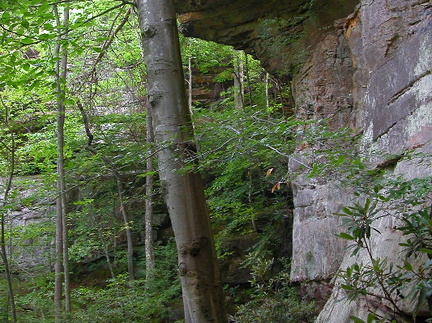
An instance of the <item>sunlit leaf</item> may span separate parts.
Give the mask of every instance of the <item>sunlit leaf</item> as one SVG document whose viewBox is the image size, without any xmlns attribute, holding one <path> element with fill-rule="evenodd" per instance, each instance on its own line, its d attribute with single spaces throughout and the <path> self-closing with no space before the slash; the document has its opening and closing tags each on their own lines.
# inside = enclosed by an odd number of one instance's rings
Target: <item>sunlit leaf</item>
<svg viewBox="0 0 432 323">
<path fill-rule="evenodd" d="M 269 168 L 266 173 L 266 177 L 269 177 L 272 173 L 274 169 L 273 167 L 271 168 Z"/>
<path fill-rule="evenodd" d="M 271 192 L 274 193 L 275 191 L 280 189 L 281 185 L 281 183 L 279 182 L 277 183 L 272 187 Z"/>
</svg>

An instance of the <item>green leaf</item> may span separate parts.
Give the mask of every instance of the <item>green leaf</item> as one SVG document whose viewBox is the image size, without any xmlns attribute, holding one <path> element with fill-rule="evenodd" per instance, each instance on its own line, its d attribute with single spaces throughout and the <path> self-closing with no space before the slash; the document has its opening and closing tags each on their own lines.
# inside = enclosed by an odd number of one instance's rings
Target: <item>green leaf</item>
<svg viewBox="0 0 432 323">
<path fill-rule="evenodd" d="M 413 269 L 412 265 L 406 260 L 404 260 L 404 266 L 402 268 L 408 271 L 412 271 Z"/>
<path fill-rule="evenodd" d="M 94 199 L 82 199 L 84 200 L 80 200 L 73 203 L 75 205 L 80 206 L 89 204 L 93 203 Z"/>
<path fill-rule="evenodd" d="M 360 228 L 356 227 L 358 228 L 356 228 L 352 231 L 353 237 L 353 239 L 363 239 L 364 237 L 364 231 Z"/>
<path fill-rule="evenodd" d="M 30 26 L 29 22 L 25 19 L 24 18 L 21 22 L 21 26 L 26 29 Z"/>
<path fill-rule="evenodd" d="M 354 290 L 354 288 L 350 285 L 342 284 L 341 287 L 342 289 L 350 291 Z"/>
<path fill-rule="evenodd" d="M 43 26 L 44 29 L 48 31 L 52 31 L 54 28 L 54 26 L 50 23 L 45 23 Z"/>
<path fill-rule="evenodd" d="M 336 236 L 342 238 L 342 239 L 351 240 L 355 240 L 355 238 L 349 234 L 344 232 L 339 233 L 341 234 L 336 234 Z"/>
<path fill-rule="evenodd" d="M 372 259 L 373 269 L 374 271 L 378 273 L 379 272 L 381 272 L 381 268 L 380 266 L 379 259 L 374 259 L 373 261 Z"/>
<path fill-rule="evenodd" d="M 364 206 L 364 212 L 365 214 L 370 207 L 371 205 L 371 201 L 372 202 L 370 198 L 367 198 Z"/>
<path fill-rule="evenodd" d="M 371 313 L 369 313 L 367 319 L 367 323 L 373 323 L 375 319 L 376 321 L 377 317 L 375 314 Z"/>
<path fill-rule="evenodd" d="M 64 103 L 70 105 L 74 105 L 75 103 L 76 102 L 72 99 L 66 99 Z"/>
<path fill-rule="evenodd" d="M 28 45 L 34 43 L 34 39 L 29 37 L 24 37 L 26 38 L 21 39 L 21 43 L 25 45 Z"/>
<path fill-rule="evenodd" d="M 349 316 L 350 319 L 355 323 L 366 323 L 365 321 L 355 316 Z"/>
<path fill-rule="evenodd" d="M 2 22 L 6 24 L 8 24 L 10 21 L 10 13 L 6 11 L 4 12 L 3 13 L 1 17 Z"/>
<path fill-rule="evenodd" d="M 40 34 L 39 36 L 39 40 L 44 41 L 52 39 L 54 39 L 56 36 L 52 34 L 47 34 L 48 33 L 44 34 Z"/>
<path fill-rule="evenodd" d="M 432 249 L 426 248 L 419 248 L 418 250 L 421 252 L 429 254 L 432 254 Z"/>
<path fill-rule="evenodd" d="M 353 213 L 351 209 L 347 207 L 343 207 L 342 210 L 345 214 L 349 215 L 353 215 Z"/>
</svg>

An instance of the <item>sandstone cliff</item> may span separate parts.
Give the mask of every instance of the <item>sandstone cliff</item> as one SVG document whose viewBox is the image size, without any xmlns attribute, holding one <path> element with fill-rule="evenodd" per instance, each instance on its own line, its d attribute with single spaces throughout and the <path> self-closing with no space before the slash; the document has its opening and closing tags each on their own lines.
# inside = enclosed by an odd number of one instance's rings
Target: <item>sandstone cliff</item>
<svg viewBox="0 0 432 323">
<path fill-rule="evenodd" d="M 257 56 L 267 70 L 283 80 L 291 82 L 295 101 L 295 112 L 298 117 L 317 120 L 329 118 L 331 128 L 349 127 L 359 135 L 358 153 L 366 157 L 371 169 L 387 165 L 392 176 L 411 178 L 431 176 L 430 157 L 408 160 L 390 159 L 382 156 L 401 156 L 409 151 L 430 154 L 432 149 L 432 3 L 427 0 L 375 0 L 347 1 L 325 0 L 313 1 L 295 0 L 291 1 L 273 0 L 264 2 L 257 0 L 199 0 L 195 1 L 176 0 L 184 34 L 231 45 Z M 300 168 L 297 161 L 313 153 L 312 147 L 299 151 L 290 163 L 292 173 L 297 174 L 292 183 L 294 192 L 294 214 L 292 280 L 302 282 L 318 282 L 322 290 L 333 290 L 317 322 L 348 322 L 350 314 L 365 318 L 367 309 L 365 304 L 347 303 L 339 301 L 345 296 L 333 276 L 338 269 L 350 263 L 350 254 L 345 252 L 345 242 L 333 236 L 340 231 L 340 219 L 332 214 L 352 201 L 353 190 L 339 187 L 336 180 L 311 180 L 295 172 Z M 394 230 L 394 218 L 388 216 L 378 224 L 382 234 L 373 237 L 377 257 L 388 257 L 391 262 L 397 260 L 400 250 L 401 235 Z M 407 303 L 407 313 L 412 309 Z M 374 155 L 378 150 L 380 158 Z"/>
</svg>

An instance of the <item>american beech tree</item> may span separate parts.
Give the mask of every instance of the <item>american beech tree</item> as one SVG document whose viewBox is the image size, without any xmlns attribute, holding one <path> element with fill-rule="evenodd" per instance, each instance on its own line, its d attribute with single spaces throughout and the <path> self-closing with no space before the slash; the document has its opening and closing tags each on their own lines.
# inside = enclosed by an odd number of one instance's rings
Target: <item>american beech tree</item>
<svg viewBox="0 0 432 323">
<path fill-rule="evenodd" d="M 138 0 L 137 5 L 148 79 L 150 111 L 152 115 L 155 143 L 161 147 L 158 152 L 158 161 L 160 178 L 174 231 L 178 254 L 178 267 L 182 289 L 186 322 L 227 322 L 227 317 L 211 227 L 201 177 L 197 171 L 184 169 L 185 159 L 196 153 L 193 137 L 193 132 L 185 89 L 174 6 L 172 0 Z"/>
<path fill-rule="evenodd" d="M 64 287 L 65 310 L 67 313 L 71 310 L 70 287 L 69 261 L 68 250 L 68 235 L 66 202 L 66 187 L 64 162 L 65 136 L 65 105 L 66 93 L 65 88 L 67 72 L 68 55 L 64 40 L 68 34 L 63 32 L 69 28 L 69 4 L 67 0 L 62 14 L 63 20 L 62 22 L 57 5 L 54 6 L 54 9 L 58 34 L 54 55 L 56 59 L 56 65 L 55 69 L 56 73 L 57 117 L 57 182 L 56 215 L 56 238 L 55 242 L 56 246 L 55 278 L 54 297 L 54 303 L 56 311 L 56 321 L 60 320 L 59 316 L 62 294 L 62 287 Z"/>
</svg>

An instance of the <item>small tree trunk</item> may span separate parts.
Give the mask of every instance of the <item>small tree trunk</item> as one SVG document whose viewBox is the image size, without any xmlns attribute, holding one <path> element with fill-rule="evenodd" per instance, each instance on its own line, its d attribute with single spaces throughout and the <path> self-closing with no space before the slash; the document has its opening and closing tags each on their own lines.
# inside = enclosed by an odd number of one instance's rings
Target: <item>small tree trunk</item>
<svg viewBox="0 0 432 323">
<path fill-rule="evenodd" d="M 61 302 L 62 290 L 62 284 L 64 279 L 65 310 L 67 314 L 71 309 L 69 268 L 68 245 L 68 231 L 66 209 L 66 199 L 65 195 L 66 189 L 64 163 L 64 145 L 65 99 L 65 87 L 67 72 L 67 50 L 61 44 L 65 37 L 64 30 L 68 29 L 69 17 L 69 6 L 67 1 L 63 13 L 63 20 L 61 23 L 57 5 L 54 6 L 55 10 L 56 22 L 59 34 L 55 50 L 55 57 L 60 58 L 56 64 L 57 118 L 57 149 L 58 153 L 57 166 L 57 194 L 56 207 L 57 211 L 56 224 L 56 253 L 55 276 L 55 284 L 54 299 L 56 310 L 56 319 L 58 322 Z"/>
<path fill-rule="evenodd" d="M 132 234 L 128 217 L 123 200 L 122 186 L 121 179 L 119 174 L 116 170 L 112 170 L 116 179 L 118 194 L 120 205 L 120 209 L 123 219 L 125 228 L 127 243 L 127 261 L 128 273 L 128 277 L 130 281 L 134 280 L 134 273 L 133 250 L 133 245 Z"/>
<path fill-rule="evenodd" d="M 190 56 L 188 59 L 188 105 L 190 113 L 191 115 L 192 113 L 192 105 L 193 101 L 192 92 L 193 88 L 192 73 L 192 59 Z"/>
<path fill-rule="evenodd" d="M 266 105 L 266 109 L 268 113 L 270 113 L 269 94 L 269 74 L 267 73 L 265 73 L 265 89 Z"/>
<path fill-rule="evenodd" d="M 153 236 L 153 227 L 152 229 L 153 221 L 153 173 L 154 169 L 153 160 L 153 156 L 148 156 L 146 163 L 147 172 L 146 179 L 146 190 L 145 213 L 145 246 L 146 268 L 146 279 L 148 283 L 151 280 L 153 273 L 155 265 L 154 253 Z M 146 125 L 146 141 L 150 148 L 153 144 L 153 135 L 152 120 L 150 110 L 147 106 Z"/>
<path fill-rule="evenodd" d="M 3 194 L 3 200 L 0 206 L 1 207 L 0 230 L 0 249 L 1 257 L 5 270 L 6 278 L 7 282 L 8 300 L 11 307 L 12 317 L 13 322 L 17 322 L 17 316 L 14 293 L 12 282 L 12 277 L 9 264 L 9 260 L 6 248 L 5 230 L 6 218 L 7 211 L 5 208 L 8 203 L 9 198 L 9 194 L 12 188 L 12 185 L 15 167 L 15 138 L 13 133 L 11 133 L 11 143 L 10 147 L 5 147 L 9 156 L 9 173 L 7 179 L 6 178 L 5 190 Z M 9 110 L 7 106 L 5 106 L 6 114 L 6 127 L 9 128 Z"/>
<path fill-rule="evenodd" d="M 173 228 L 178 252 L 178 265 L 182 289 L 186 322 L 227 322 L 227 317 L 211 227 L 200 174 L 196 172 L 184 169 L 186 158 L 193 157 L 196 149 L 192 141 L 193 132 L 185 90 L 174 4 L 172 0 L 137 0 L 140 30 L 143 36 L 143 45 L 148 77 L 150 106 L 153 120 L 155 143 L 166 147 L 158 151 L 158 162 L 161 184 L 165 192 L 165 197 Z"/>
<path fill-rule="evenodd" d="M 240 56 L 238 51 L 234 51 L 234 104 L 236 109 L 242 110 L 244 107 L 244 67 L 243 62 Z"/>
<path fill-rule="evenodd" d="M 253 104 L 252 93 L 252 89 L 250 81 L 249 68 L 249 62 L 248 57 L 246 53 L 244 53 L 245 69 L 244 67 L 245 73 L 246 81 L 248 89 L 249 105 L 252 106 Z"/>
<path fill-rule="evenodd" d="M 63 277 L 63 266 L 62 262 L 63 250 L 63 237 L 62 222 L 63 224 L 62 215 L 62 208 L 59 199 L 63 195 L 61 189 L 59 186 L 59 181 L 57 181 L 57 194 L 58 196 L 56 200 L 56 218 L 55 255 L 55 259 L 56 259 L 54 268 L 55 272 L 54 300 L 56 316 L 56 321 L 59 321 L 59 312 L 61 308 L 62 289 Z M 56 67 L 56 77 L 58 96 L 60 92 L 60 64 L 57 60 Z M 59 59 L 60 56 L 60 36 L 54 50 L 54 56 Z M 59 29 L 60 27 L 60 19 L 58 11 L 55 5 L 56 20 Z M 57 120 L 58 124 L 57 127 L 59 127 L 60 114 Z M 59 168 L 59 162 L 60 158 L 58 158 L 57 164 L 57 168 Z M 57 133 L 58 145 L 59 141 L 59 134 Z M 57 153 L 60 153 L 59 149 Z"/>
<path fill-rule="evenodd" d="M 4 266 L 6 277 L 7 282 L 8 298 L 8 302 L 11 306 L 12 316 L 13 322 L 17 322 L 17 316 L 13 288 L 12 281 L 12 277 L 9 265 L 9 261 L 6 248 L 5 233 L 5 221 L 6 221 L 4 212 L 2 212 L 1 219 L 1 229 L 0 238 L 1 254 L 1 258 Z"/>
<path fill-rule="evenodd" d="M 110 258 L 109 252 L 108 245 L 104 237 L 103 236 L 102 231 L 101 233 L 98 229 L 98 235 L 103 247 L 104 255 L 107 262 L 108 268 L 110 272 L 111 278 L 114 279 L 115 277 L 115 276 L 112 264 Z M 114 247 L 115 245 L 115 241 L 116 241 L 114 237 Z"/>
</svg>

